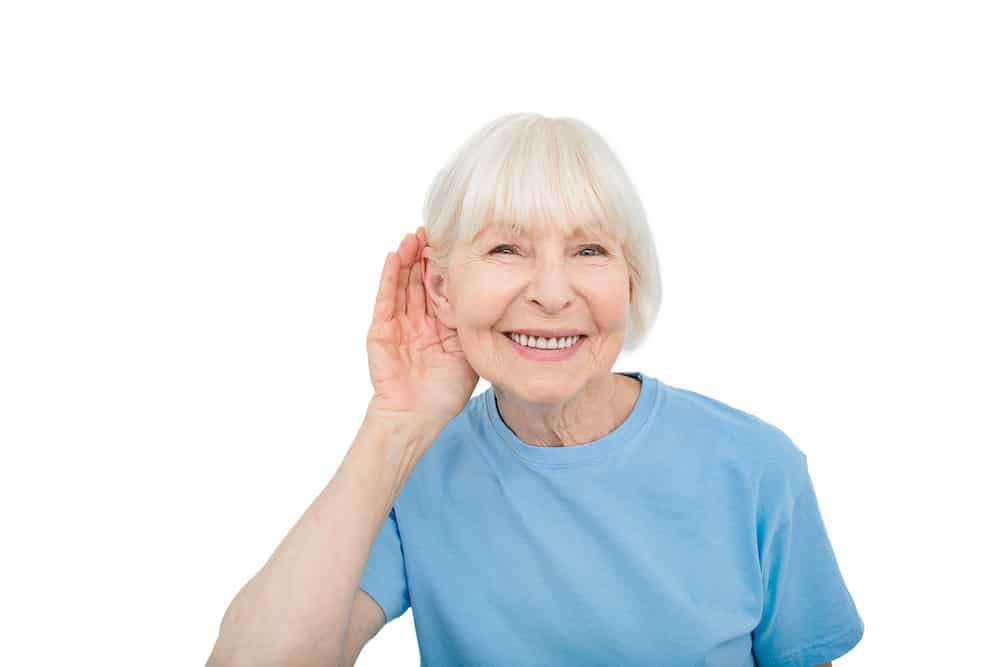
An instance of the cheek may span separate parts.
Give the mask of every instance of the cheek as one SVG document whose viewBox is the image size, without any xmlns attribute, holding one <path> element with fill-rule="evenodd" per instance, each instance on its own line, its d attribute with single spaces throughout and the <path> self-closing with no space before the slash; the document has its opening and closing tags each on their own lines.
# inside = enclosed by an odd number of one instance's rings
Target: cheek
<svg viewBox="0 0 1000 667">
<path fill-rule="evenodd" d="M 623 280 L 609 277 L 607 279 L 591 284 L 586 294 L 594 318 L 601 322 L 613 324 L 618 322 L 627 316 L 629 305 L 629 287 L 627 278 Z"/>
<path fill-rule="evenodd" d="M 458 319 L 470 326 L 477 326 L 490 325 L 503 317 L 517 297 L 518 292 L 514 283 L 509 280 L 505 281 L 497 280 L 481 281 L 471 281 L 462 285 L 461 294 L 458 304 Z"/>
</svg>

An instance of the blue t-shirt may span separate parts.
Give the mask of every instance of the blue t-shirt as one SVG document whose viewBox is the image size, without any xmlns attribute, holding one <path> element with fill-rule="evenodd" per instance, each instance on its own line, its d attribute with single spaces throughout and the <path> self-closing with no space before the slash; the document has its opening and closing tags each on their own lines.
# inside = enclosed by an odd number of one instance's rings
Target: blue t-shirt
<svg viewBox="0 0 1000 667">
<path fill-rule="evenodd" d="M 811 667 L 841 657 L 860 641 L 865 627 L 843 579 L 823 522 L 803 452 L 777 427 L 716 400 L 633 371 L 628 374 L 642 382 L 639 398 L 626 420 L 613 431 L 590 443 L 565 447 L 537 447 L 520 440 L 500 417 L 492 387 L 471 398 L 461 413 L 451 420 L 414 468 L 375 541 L 360 585 L 382 608 L 389 622 L 411 608 L 423 666 L 627 666 Z"/>
</svg>

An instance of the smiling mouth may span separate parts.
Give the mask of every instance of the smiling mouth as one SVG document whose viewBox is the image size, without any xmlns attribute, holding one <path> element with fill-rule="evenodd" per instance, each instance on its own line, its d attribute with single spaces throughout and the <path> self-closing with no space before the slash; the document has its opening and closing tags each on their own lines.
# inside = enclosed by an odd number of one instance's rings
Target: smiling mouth
<svg viewBox="0 0 1000 667">
<path fill-rule="evenodd" d="M 542 336 L 548 338 L 565 338 L 574 336 L 583 337 L 587 336 L 581 332 L 575 332 L 571 334 L 552 336 Z M 508 330 L 504 331 L 500 331 L 505 335 L 510 335 L 516 333 L 520 335 L 529 336 L 539 337 L 538 335 L 534 334 L 525 333 L 517 330 Z"/>
<path fill-rule="evenodd" d="M 569 344 L 559 347 L 550 348 L 546 347 L 535 347 L 522 344 L 520 340 L 513 336 L 514 332 L 502 332 L 503 335 L 517 344 L 530 349 L 547 350 L 555 350 L 564 349 L 575 346 L 577 344 L 583 339 L 587 337 L 585 334 L 578 334 L 571 336 L 557 337 L 556 340 L 569 339 Z M 520 334 L 526 339 L 531 337 Z"/>
</svg>

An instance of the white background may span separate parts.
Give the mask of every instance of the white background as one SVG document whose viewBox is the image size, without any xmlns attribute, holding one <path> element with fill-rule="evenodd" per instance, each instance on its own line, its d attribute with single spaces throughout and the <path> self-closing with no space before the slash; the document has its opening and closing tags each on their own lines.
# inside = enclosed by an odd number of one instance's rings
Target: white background
<svg viewBox="0 0 1000 667">
<path fill-rule="evenodd" d="M 421 221 L 422 196 L 449 154 L 483 123 L 517 110 L 578 117 L 601 133 L 621 157 L 641 194 L 658 246 L 665 288 L 662 311 L 645 346 L 616 364 L 711 396 L 780 426 L 806 454 L 839 565 L 866 624 L 865 637 L 836 665 L 971 664 L 991 660 L 996 618 L 996 473 L 989 463 L 998 446 L 997 226 L 1000 173 L 998 22 L 986 2 L 692 3 L 433 3 L 394 4 L 207 2 L 35 2 L 5 2 L 0 10 L 0 494 L 5 542 L 0 573 L 0 664 L 197 665 L 208 659 L 225 608 L 336 471 L 359 426 L 371 391 L 364 343 L 382 260 Z M 359 665 L 419 664 L 411 610 L 382 629 L 361 655 Z"/>
</svg>

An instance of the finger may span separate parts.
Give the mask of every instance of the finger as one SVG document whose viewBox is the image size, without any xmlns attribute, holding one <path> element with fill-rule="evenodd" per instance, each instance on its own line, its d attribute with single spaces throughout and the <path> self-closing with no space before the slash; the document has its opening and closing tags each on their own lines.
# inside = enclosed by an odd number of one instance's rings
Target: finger
<svg viewBox="0 0 1000 667">
<path fill-rule="evenodd" d="M 398 317 L 405 314 L 406 304 L 406 293 L 409 280 L 409 271 L 412 264 L 408 251 L 408 245 L 412 234 L 408 233 L 401 242 L 397 253 L 400 263 L 398 277 L 395 286 L 395 293 L 394 316 Z"/>
<path fill-rule="evenodd" d="M 412 320 L 417 321 L 423 319 L 426 315 L 426 309 L 425 292 L 423 284 L 423 265 L 422 256 L 425 245 L 422 239 L 422 235 L 418 229 L 416 255 L 410 278 L 410 283 L 408 293 L 407 314 Z"/>
<path fill-rule="evenodd" d="M 392 319 L 394 304 L 395 286 L 399 265 L 399 260 L 393 258 L 394 252 L 389 252 L 384 261 L 380 282 L 377 293 L 372 323 L 381 323 Z"/>
<path fill-rule="evenodd" d="M 426 314 L 433 314 L 430 297 L 426 292 L 426 287 L 424 283 L 424 277 L 428 275 L 423 262 L 424 251 L 431 247 L 427 236 L 427 232 L 425 226 L 421 226 L 418 230 L 418 234 L 424 245 L 419 254 L 419 259 L 421 266 L 421 284 L 424 294 L 424 309 Z M 433 253 L 428 252 L 428 267 Z"/>
</svg>

